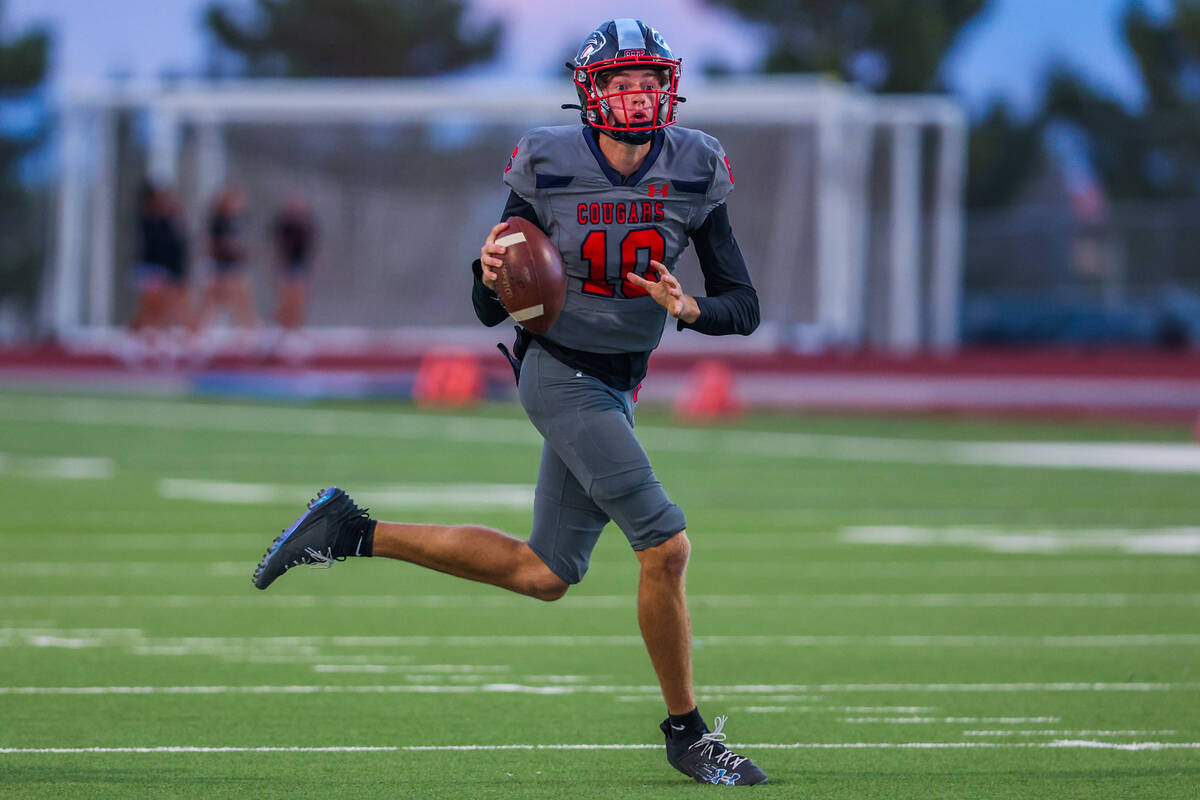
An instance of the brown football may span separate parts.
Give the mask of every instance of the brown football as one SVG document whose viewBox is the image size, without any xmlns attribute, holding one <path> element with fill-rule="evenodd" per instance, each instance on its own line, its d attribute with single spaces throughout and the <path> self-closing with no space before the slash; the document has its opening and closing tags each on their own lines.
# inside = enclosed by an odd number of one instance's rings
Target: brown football
<svg viewBox="0 0 1200 800">
<path fill-rule="evenodd" d="M 542 231 L 531 222 L 521 217 L 513 216 L 506 220 L 508 226 L 495 241 L 506 248 L 503 258 L 504 263 L 497 271 L 496 290 L 502 303 L 515 321 L 534 333 L 545 334 L 551 329 L 561 310 L 565 299 L 566 282 L 564 269 L 559 251 Z"/>
</svg>

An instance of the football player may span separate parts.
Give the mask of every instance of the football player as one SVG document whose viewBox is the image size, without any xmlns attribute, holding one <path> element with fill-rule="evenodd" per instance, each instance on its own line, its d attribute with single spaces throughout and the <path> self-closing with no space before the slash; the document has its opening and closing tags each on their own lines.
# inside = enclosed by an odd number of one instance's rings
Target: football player
<svg viewBox="0 0 1200 800">
<path fill-rule="evenodd" d="M 569 67 L 578 94 L 583 125 L 533 129 L 518 143 L 503 174 L 511 193 L 501 217 L 521 216 L 541 228 L 560 249 L 567 276 L 567 297 L 554 327 L 543 337 L 520 328 L 510 359 L 516 373 L 521 404 L 545 440 L 535 496 L 533 530 L 526 541 L 484 527 L 419 525 L 372 521 L 336 486 L 321 492 L 301 518 L 272 543 L 253 580 L 262 589 L 291 566 L 359 555 L 388 556 L 546 600 L 556 600 L 584 577 L 594 545 L 608 521 L 616 521 L 641 562 L 637 603 L 640 628 L 667 705 L 668 718 L 661 723 L 669 763 L 699 782 L 749 786 L 767 781 L 762 769 L 724 746 L 723 716 L 710 732 L 697 708 L 692 676 L 690 626 L 683 585 L 690 548 L 683 511 L 667 497 L 633 431 L 635 394 L 669 317 L 681 328 L 711 335 L 752 333 L 759 321 L 758 300 L 730 226 L 725 200 L 733 188 L 733 175 L 719 142 L 704 133 L 675 126 L 680 64 L 659 32 L 633 18 L 606 21 L 588 36 Z M 493 288 L 505 253 L 502 222 L 490 230 L 474 268 L 473 304 L 482 323 L 493 327 L 508 317 Z M 691 239 L 698 252 L 707 296 L 690 295 L 671 271 Z"/>
</svg>

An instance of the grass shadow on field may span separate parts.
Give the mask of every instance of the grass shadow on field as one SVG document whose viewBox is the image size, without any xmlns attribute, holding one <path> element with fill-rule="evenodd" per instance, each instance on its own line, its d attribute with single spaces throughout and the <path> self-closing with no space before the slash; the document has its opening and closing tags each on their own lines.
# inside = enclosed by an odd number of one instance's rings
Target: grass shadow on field
<svg viewBox="0 0 1200 800">
<path fill-rule="evenodd" d="M 925 800 L 963 800 L 978 798 L 990 800 L 1025 800 L 1029 798 L 1055 798 L 1059 800 L 1093 800 L 1098 797 L 1149 798 L 1164 800 L 1171 798 L 1194 798 L 1200 767 L 1162 767 L 1158 768 L 1046 770 L 955 770 L 951 771 L 877 770 L 873 771 L 841 770 L 805 771 L 796 788 L 809 800 L 832 800 L 851 797 L 861 800 L 896 800 L 909 797 Z"/>
<path fill-rule="evenodd" d="M 395 777 L 350 777 L 343 774 L 295 774 L 282 776 L 275 772 L 262 776 L 219 774 L 219 770 L 194 770 L 178 767 L 80 767 L 15 765 L 0 770 L 0 795 L 6 797 L 66 797 L 75 794 L 82 797 L 116 797 L 145 796 L 165 791 L 183 796 L 212 797 L 263 797 L 298 791 L 314 797 L 339 790 L 348 792 L 347 796 L 372 796 Z M 699 785 L 680 776 L 664 775 L 660 778 L 590 782 L 585 786 L 569 776 L 547 776 L 540 779 L 474 780 L 448 777 L 439 785 L 427 783 L 425 791 L 434 791 L 430 796 L 488 797 L 598 797 L 663 796 L 672 792 L 690 791 Z M 789 781 L 774 777 L 762 790 L 786 792 Z M 403 793 L 402 788 L 393 784 L 392 791 Z"/>
<path fill-rule="evenodd" d="M 200 773 L 194 770 L 154 767 L 141 769 L 120 767 L 105 768 L 101 767 L 85 768 L 57 766 L 10 766 L 0 770 L 0 787 L 8 785 L 52 785 L 65 788 L 73 784 L 140 784 L 151 785 L 168 783 L 174 785 L 199 784 L 260 784 L 271 780 L 269 776 L 226 776 Z"/>
<path fill-rule="evenodd" d="M 218 797 L 262 797 L 272 783 L 270 776 L 221 775 L 175 768 L 83 768 L 52 766 L 7 766 L 0 770 L 0 796 L 7 798 L 61 798 L 65 797 L 98 798 L 157 797 L 166 796 Z"/>
<path fill-rule="evenodd" d="M 1187 775 L 1200 775 L 1200 766 L 1183 768 L 1173 767 L 1122 769 L 1101 768 L 1089 770 L 1041 770 L 1031 769 L 1027 771 L 1007 770 L 983 770 L 921 771 L 921 775 L 935 781 L 941 780 L 987 778 L 994 779 L 1000 778 L 1007 779 L 1071 780 L 1083 778 L 1134 778 L 1179 777 Z M 803 774 L 806 779 L 820 779 L 843 780 L 851 776 L 868 780 L 912 778 L 913 772 L 897 770 L 861 771 L 832 770 L 816 771 L 805 770 Z"/>
</svg>

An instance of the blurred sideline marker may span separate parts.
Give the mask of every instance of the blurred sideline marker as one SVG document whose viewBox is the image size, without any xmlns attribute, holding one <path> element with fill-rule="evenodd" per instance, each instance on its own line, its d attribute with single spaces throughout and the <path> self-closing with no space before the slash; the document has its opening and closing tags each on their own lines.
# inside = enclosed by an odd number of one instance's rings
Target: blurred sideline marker
<svg viewBox="0 0 1200 800">
<path fill-rule="evenodd" d="M 705 422 L 739 416 L 744 408 L 737 396 L 735 382 L 732 372 L 724 362 L 717 360 L 705 360 L 698 363 L 690 372 L 676 399 L 675 410 L 678 417 L 689 422 Z"/>
<path fill-rule="evenodd" d="M 421 407 L 459 408 L 475 405 L 482 399 L 485 387 L 483 372 L 478 358 L 466 351 L 439 349 L 430 352 L 424 356 L 418 370 L 413 391 L 414 401 Z"/>
</svg>

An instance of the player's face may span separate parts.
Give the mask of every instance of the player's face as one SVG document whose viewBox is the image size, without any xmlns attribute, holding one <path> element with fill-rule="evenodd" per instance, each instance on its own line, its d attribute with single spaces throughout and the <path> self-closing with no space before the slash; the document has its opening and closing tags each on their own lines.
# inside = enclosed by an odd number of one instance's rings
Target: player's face
<svg viewBox="0 0 1200 800">
<path fill-rule="evenodd" d="M 663 88 L 658 73 L 652 70 L 621 70 L 608 74 L 607 83 L 600 91 L 606 96 L 616 122 L 630 127 L 639 127 L 648 126 L 654 123 L 659 91 Z"/>
</svg>

